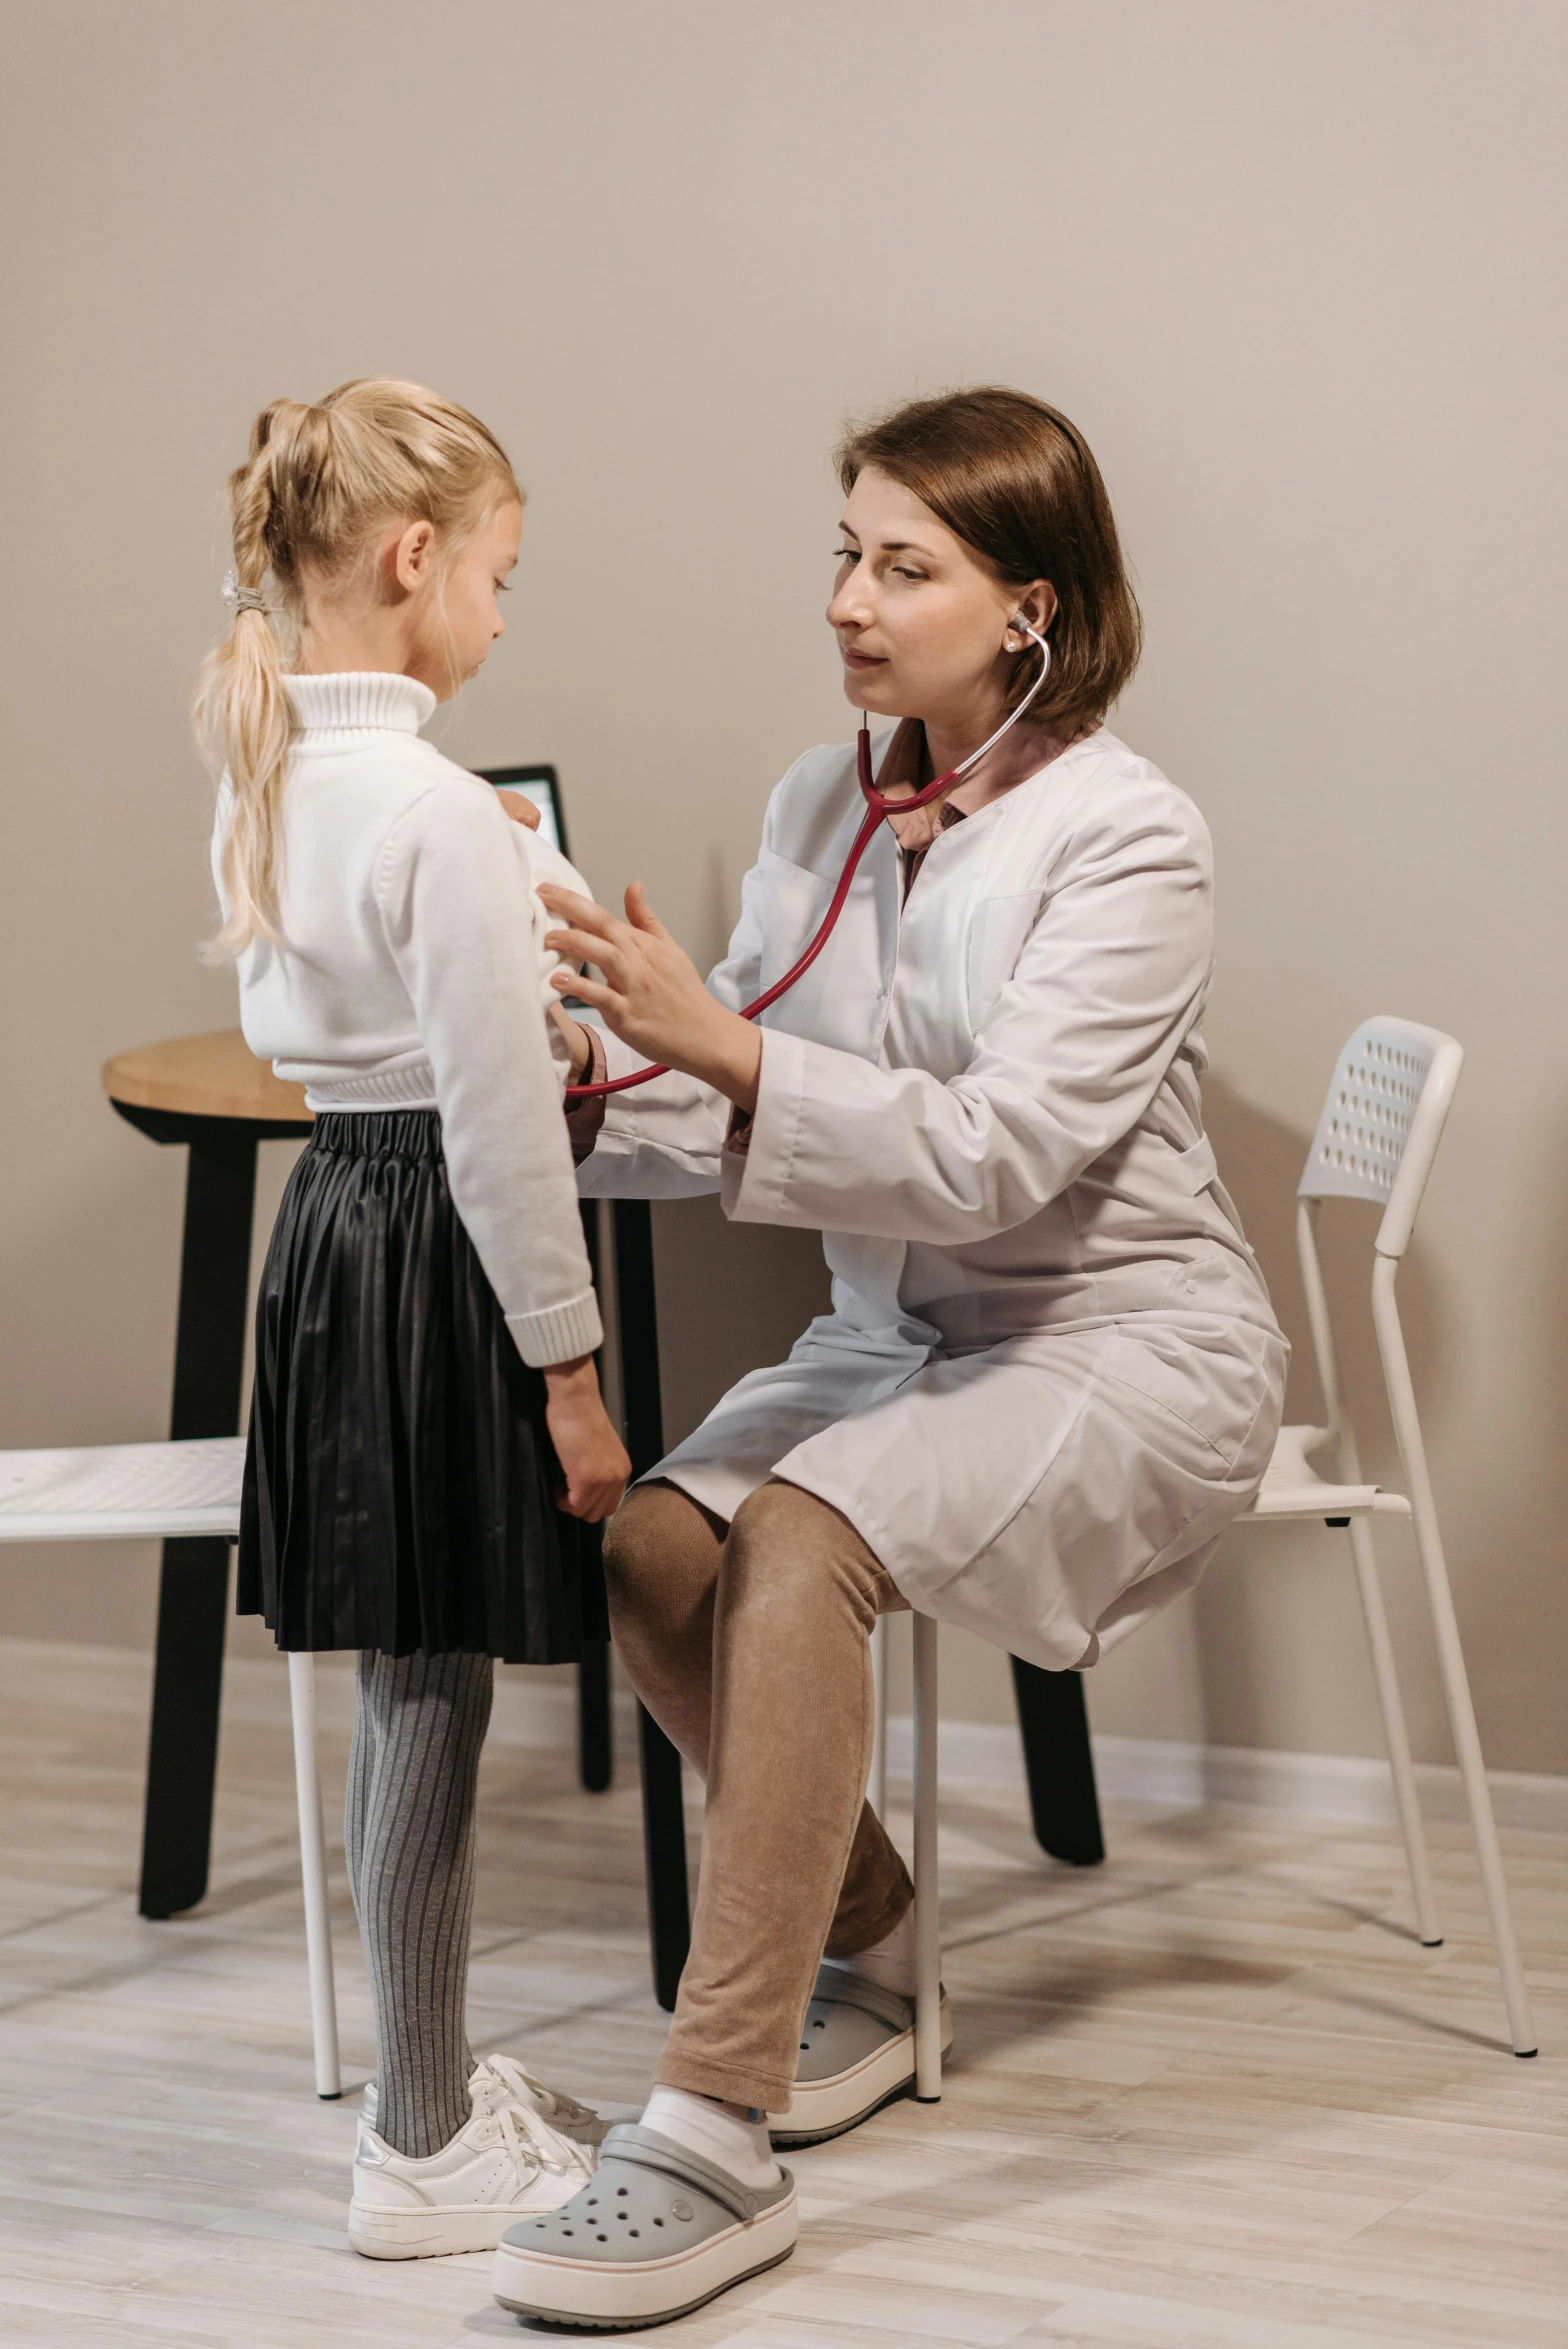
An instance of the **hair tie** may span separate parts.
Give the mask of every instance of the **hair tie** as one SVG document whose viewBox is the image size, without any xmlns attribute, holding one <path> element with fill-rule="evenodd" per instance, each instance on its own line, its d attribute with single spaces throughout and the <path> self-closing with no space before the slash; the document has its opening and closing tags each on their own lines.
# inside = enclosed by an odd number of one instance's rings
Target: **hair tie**
<svg viewBox="0 0 1568 2349">
<path fill-rule="evenodd" d="M 235 569 L 230 568 L 222 583 L 221 594 L 236 618 L 243 612 L 253 610 L 265 614 L 271 609 L 260 591 L 240 585 Z"/>
</svg>

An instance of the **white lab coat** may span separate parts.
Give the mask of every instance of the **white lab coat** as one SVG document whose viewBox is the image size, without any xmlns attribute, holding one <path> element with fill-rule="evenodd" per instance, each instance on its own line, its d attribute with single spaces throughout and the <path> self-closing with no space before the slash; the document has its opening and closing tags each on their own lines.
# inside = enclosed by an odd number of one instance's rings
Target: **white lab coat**
<svg viewBox="0 0 1568 2349">
<path fill-rule="evenodd" d="M 760 1098 L 744 1156 L 725 1144 L 729 1104 L 678 1076 L 611 1098 L 601 1139 L 578 1175 L 587 1195 L 674 1196 L 718 1187 L 730 1218 L 823 1230 L 834 1310 L 813 1322 L 784 1364 L 746 1377 L 656 1470 L 725 1518 L 770 1474 L 815 1491 L 853 1521 L 911 1603 L 1049 1669 L 1086 1665 L 1196 1580 L 1219 1532 L 1256 1492 L 1280 1417 L 1287 1349 L 1201 1127 L 1199 1031 L 1213 958 L 1211 851 L 1202 816 L 1158 770 L 1102 729 L 936 838 L 903 905 L 898 844 L 885 825 L 866 855 L 834 937 L 803 982 L 765 1015 Z M 719 1000 L 738 1008 L 783 973 L 815 932 L 863 812 L 851 751 L 827 745 L 799 759 L 773 794 L 728 956 L 708 981 Z M 638 1066 L 635 1054 L 608 1038 L 611 1073 Z"/>
</svg>

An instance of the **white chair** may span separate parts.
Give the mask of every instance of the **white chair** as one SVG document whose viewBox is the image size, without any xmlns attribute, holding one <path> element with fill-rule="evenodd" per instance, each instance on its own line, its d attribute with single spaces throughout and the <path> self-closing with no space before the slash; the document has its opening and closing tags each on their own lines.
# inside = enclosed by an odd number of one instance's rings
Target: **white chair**
<svg viewBox="0 0 1568 2349">
<path fill-rule="evenodd" d="M 915 2036 L 916 2044 L 916 2099 L 923 2102 L 940 2101 L 942 2072 L 940 2032 L 941 1950 L 938 1858 L 938 1627 L 934 1618 L 912 1614 L 914 1853 L 913 1871 L 916 1950 Z M 875 1720 L 867 1798 L 880 1818 L 886 1819 L 890 1616 L 883 1615 L 873 1628 L 871 1643 Z"/>
<path fill-rule="evenodd" d="M 1298 1191 L 1298 1240 L 1313 1344 L 1328 1424 L 1282 1428 L 1258 1499 L 1237 1524 L 1321 1520 L 1348 1532 L 1384 1724 L 1422 1945 L 1441 1944 L 1429 1859 L 1370 1530 L 1372 1515 L 1398 1516 L 1411 1524 L 1431 1611 L 1451 1728 L 1473 1827 L 1514 2051 L 1530 2058 L 1537 2048 L 1395 1296 L 1395 1286 L 1464 1058 L 1459 1043 L 1439 1031 L 1380 1016 L 1360 1026 L 1341 1053 Z M 1374 1200 L 1385 1209 L 1374 1242 L 1372 1301 L 1379 1350 L 1407 1490 L 1398 1494 L 1363 1482 L 1354 1432 L 1342 1406 L 1330 1317 L 1316 1242 L 1318 1205 L 1328 1195 Z M 942 2092 L 939 2019 L 940 1935 L 937 1862 L 937 1624 L 919 1614 L 913 1616 L 917 2098 L 935 2102 Z M 887 1616 L 872 1633 L 877 1723 L 869 1792 L 878 1815 L 886 1815 Z M 1331 1484 L 1313 1471 L 1307 1456 L 1332 1445 L 1338 1481 Z"/>
<path fill-rule="evenodd" d="M 234 1540 L 238 1535 L 245 1438 L 234 1437 L 105 1447 L 0 1452 L 0 1542 L 219 1537 Z M 290 1653 L 289 1677 L 317 2094 L 331 2100 L 342 2094 L 320 1787 L 317 1767 L 314 1657 Z"/>
<path fill-rule="evenodd" d="M 1311 1336 L 1328 1424 L 1282 1428 L 1258 1498 L 1239 1525 L 1318 1520 L 1348 1531 L 1410 1872 L 1419 1937 L 1424 1946 L 1438 1946 L 1441 1935 L 1409 1744 L 1376 1568 L 1370 1521 L 1375 1514 L 1404 1518 L 1411 1526 L 1434 1629 L 1450 1726 L 1472 1824 L 1514 2051 L 1529 2058 L 1537 2048 L 1394 1289 L 1464 1060 L 1461 1045 L 1437 1030 L 1380 1015 L 1357 1028 L 1338 1060 L 1298 1190 L 1297 1237 Z M 1334 1341 L 1316 1237 L 1319 1203 L 1328 1196 L 1373 1201 L 1384 1208 L 1374 1242 L 1371 1309 L 1404 1480 L 1404 1492 L 1385 1491 L 1363 1480 L 1356 1438 L 1341 1399 Z M 1318 1476 L 1307 1456 L 1329 1450 L 1337 1482 Z"/>
</svg>

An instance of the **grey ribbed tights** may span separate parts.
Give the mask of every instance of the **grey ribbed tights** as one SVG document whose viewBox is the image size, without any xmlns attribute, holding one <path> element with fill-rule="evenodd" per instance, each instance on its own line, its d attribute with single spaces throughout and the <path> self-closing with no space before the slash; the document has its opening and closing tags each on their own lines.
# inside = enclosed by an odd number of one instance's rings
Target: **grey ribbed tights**
<svg viewBox="0 0 1568 2349">
<path fill-rule="evenodd" d="M 368 1649 L 358 1659 L 356 1712 L 345 1805 L 345 1848 L 371 1983 L 378 2053 L 377 2133 L 398 2152 L 420 2159 L 435 2154 L 470 2118 L 468 2082 L 475 2065 L 466 2035 L 466 1996 L 474 1887 L 476 1779 L 491 1708 L 493 1665 L 488 1656 L 459 1654 L 394 1658 Z"/>
</svg>

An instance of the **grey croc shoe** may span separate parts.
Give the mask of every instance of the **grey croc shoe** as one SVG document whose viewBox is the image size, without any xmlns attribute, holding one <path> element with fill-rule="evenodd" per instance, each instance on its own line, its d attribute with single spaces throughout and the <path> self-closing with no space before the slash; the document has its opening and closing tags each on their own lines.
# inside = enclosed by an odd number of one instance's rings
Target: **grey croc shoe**
<svg viewBox="0 0 1568 2349">
<path fill-rule="evenodd" d="M 820 1968 L 804 2022 L 792 2099 L 786 2111 L 768 2114 L 771 2142 L 785 2148 L 811 2145 L 844 2133 L 914 2087 L 915 2071 L 914 2002 L 842 1968 L 825 1963 Z M 945 2054 L 954 2036 L 949 2002 L 944 1990 L 940 2008 L 941 2047 Z"/>
<path fill-rule="evenodd" d="M 505 2234 L 496 2253 L 492 2283 L 498 2305 L 520 2317 L 586 2330 L 633 2330 L 656 2325 L 691 2312 L 731 2286 L 778 2264 L 793 2251 L 799 2230 L 795 2183 L 787 2170 L 776 2185 L 752 2190 L 700 2157 L 641 2125 L 617 2124 L 604 2139 L 594 2178 L 557 2211 L 524 2220 Z"/>
</svg>

